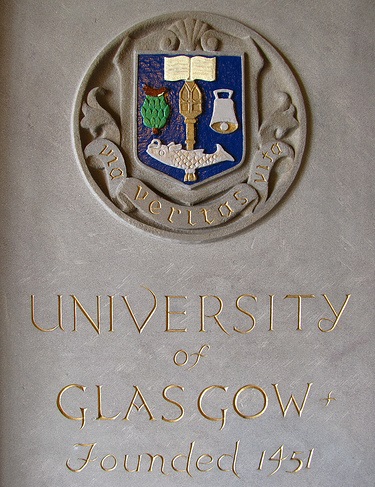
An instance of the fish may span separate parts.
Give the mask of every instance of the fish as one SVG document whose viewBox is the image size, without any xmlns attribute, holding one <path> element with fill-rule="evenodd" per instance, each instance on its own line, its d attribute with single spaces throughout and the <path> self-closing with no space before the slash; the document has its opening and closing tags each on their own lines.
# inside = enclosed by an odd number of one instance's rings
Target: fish
<svg viewBox="0 0 375 487">
<path fill-rule="evenodd" d="M 227 152 L 223 148 L 220 144 L 216 144 L 216 151 L 211 154 L 204 153 L 204 149 L 184 150 L 181 144 L 176 144 L 172 142 L 167 145 L 161 143 L 160 139 L 153 139 L 151 143 L 148 146 L 146 152 L 153 158 L 167 165 L 182 169 L 185 171 L 184 182 L 193 182 L 197 180 L 196 170 L 203 167 L 226 161 L 234 161 L 234 158 Z"/>
</svg>

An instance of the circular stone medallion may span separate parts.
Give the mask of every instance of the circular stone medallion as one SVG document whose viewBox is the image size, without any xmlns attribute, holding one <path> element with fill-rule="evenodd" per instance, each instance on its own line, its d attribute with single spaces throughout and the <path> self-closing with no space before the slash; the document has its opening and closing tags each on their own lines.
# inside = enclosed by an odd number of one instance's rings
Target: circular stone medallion
<svg viewBox="0 0 375 487">
<path fill-rule="evenodd" d="M 255 222 L 273 208 L 291 184 L 300 166 L 306 137 L 306 117 L 302 95 L 294 76 L 281 56 L 265 39 L 251 29 L 235 21 L 213 14 L 195 12 L 191 14 L 184 12 L 155 18 L 138 25 L 117 37 L 98 55 L 84 78 L 79 91 L 74 114 L 74 137 L 79 160 L 89 183 L 103 203 L 126 222 L 159 236 L 186 241 L 207 241 L 231 235 Z"/>
</svg>

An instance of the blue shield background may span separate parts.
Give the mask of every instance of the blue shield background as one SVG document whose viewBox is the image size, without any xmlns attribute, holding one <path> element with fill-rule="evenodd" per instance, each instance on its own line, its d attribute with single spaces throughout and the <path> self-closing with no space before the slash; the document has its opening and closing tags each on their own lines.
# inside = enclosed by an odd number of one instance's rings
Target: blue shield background
<svg viewBox="0 0 375 487">
<path fill-rule="evenodd" d="M 196 181 L 183 183 L 187 185 L 193 185 L 234 167 L 242 162 L 244 155 L 244 138 L 243 115 L 244 106 L 243 93 L 243 59 L 241 55 L 221 55 L 216 57 L 216 80 L 212 82 L 196 80 L 203 97 L 203 111 L 195 125 L 196 131 L 196 137 L 195 149 L 203 149 L 208 154 L 216 151 L 216 144 L 221 144 L 223 148 L 233 156 L 234 161 L 226 161 L 198 169 Z M 184 150 L 186 136 L 184 118 L 179 112 L 179 93 L 185 81 L 164 81 L 164 58 L 176 56 L 157 54 L 138 54 L 137 115 L 137 150 L 138 158 L 146 165 L 163 172 L 180 181 L 184 182 L 184 171 L 167 165 L 154 159 L 147 154 L 146 150 L 149 143 L 156 138 L 166 145 L 172 142 L 181 144 Z M 141 114 L 141 107 L 146 97 L 142 87 L 146 84 L 154 88 L 167 87 L 165 96 L 171 110 L 166 126 L 155 135 L 150 128 L 144 126 Z M 230 89 L 234 91 L 232 97 L 239 128 L 231 134 L 220 134 L 212 130 L 209 126 L 213 111 L 214 99 L 213 91 L 217 89 Z M 190 54 L 180 53 L 177 55 L 187 55 L 191 57 L 202 54 Z"/>
</svg>

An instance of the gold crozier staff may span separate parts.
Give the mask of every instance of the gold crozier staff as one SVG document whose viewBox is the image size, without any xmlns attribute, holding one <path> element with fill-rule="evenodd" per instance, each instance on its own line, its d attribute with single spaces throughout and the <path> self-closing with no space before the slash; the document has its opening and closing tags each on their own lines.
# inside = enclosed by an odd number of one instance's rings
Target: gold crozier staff
<svg viewBox="0 0 375 487">
<path fill-rule="evenodd" d="M 180 113 L 184 116 L 186 127 L 186 150 L 194 150 L 195 140 L 195 125 L 197 118 L 202 112 L 202 94 L 198 86 L 194 80 L 189 80 L 184 83 L 179 95 L 179 99 Z"/>
</svg>

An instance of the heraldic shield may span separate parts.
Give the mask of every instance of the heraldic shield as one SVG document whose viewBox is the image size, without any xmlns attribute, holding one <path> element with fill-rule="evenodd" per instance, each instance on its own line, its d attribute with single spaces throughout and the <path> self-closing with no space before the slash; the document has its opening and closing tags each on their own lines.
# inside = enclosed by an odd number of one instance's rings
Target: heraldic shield
<svg viewBox="0 0 375 487">
<path fill-rule="evenodd" d="M 297 82 L 282 56 L 263 38 L 249 27 L 216 14 L 177 12 L 148 20 L 122 33 L 103 49 L 85 75 L 78 93 L 74 116 L 74 134 L 78 157 L 90 187 L 102 202 L 123 221 L 155 235 L 190 242 L 202 242 L 231 235 L 261 218 L 280 200 L 291 184 L 301 163 L 306 137 L 306 118 L 303 98 Z"/>
<path fill-rule="evenodd" d="M 214 55 L 184 53 L 176 56 L 146 53 L 138 55 L 137 84 L 137 154 L 140 161 L 150 167 L 171 177 L 187 186 L 196 185 L 216 176 L 226 173 L 240 165 L 244 158 L 244 132 L 243 57 L 239 55 Z"/>
</svg>

